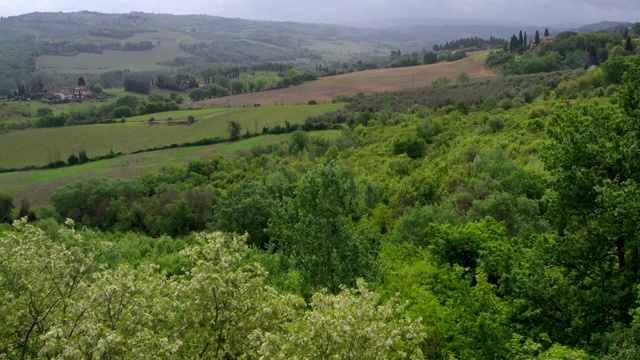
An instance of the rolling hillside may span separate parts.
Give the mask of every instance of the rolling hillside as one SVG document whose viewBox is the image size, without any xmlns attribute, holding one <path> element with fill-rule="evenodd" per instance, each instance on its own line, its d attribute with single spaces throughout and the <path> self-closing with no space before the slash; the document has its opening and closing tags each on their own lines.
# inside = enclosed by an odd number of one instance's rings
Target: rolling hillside
<svg viewBox="0 0 640 360">
<path fill-rule="evenodd" d="M 80 149 L 85 149 L 90 158 L 111 153 L 129 153 L 145 149 L 161 147 L 188 142 L 193 142 L 207 138 L 229 138 L 228 123 L 236 120 L 242 127 L 242 135 L 245 131 L 262 133 L 263 127 L 285 126 L 285 122 L 292 124 L 302 123 L 309 116 L 315 116 L 340 108 L 342 104 L 330 104 L 326 105 L 220 109 L 218 108 L 160 113 L 129 118 L 126 123 L 74 126 L 55 128 L 31 129 L 0 134 L 0 154 L 7 154 L 0 158 L 0 168 L 24 167 L 29 165 L 42 166 L 57 160 L 66 161 L 70 155 L 77 154 Z M 184 123 L 190 115 L 195 117 L 195 123 L 191 125 L 168 125 L 166 119 Z M 152 126 L 148 120 L 152 115 L 157 121 Z"/>
<path fill-rule="evenodd" d="M 360 93 L 369 94 L 377 92 L 427 86 L 440 77 L 446 77 L 454 81 L 456 76 L 463 72 L 467 73 L 471 78 L 481 78 L 496 77 L 495 73 L 487 69 L 483 61 L 477 57 L 482 53 L 475 52 L 470 54 L 468 58 L 454 62 L 443 62 L 435 64 L 401 68 L 381 69 L 350 73 L 337 76 L 323 78 L 319 80 L 288 88 L 270 91 L 237 95 L 184 104 L 183 108 L 196 108 L 210 106 L 251 106 L 255 104 L 268 105 L 281 105 L 302 104 L 312 100 L 322 103 L 329 102 L 338 94 L 354 95 Z"/>
</svg>

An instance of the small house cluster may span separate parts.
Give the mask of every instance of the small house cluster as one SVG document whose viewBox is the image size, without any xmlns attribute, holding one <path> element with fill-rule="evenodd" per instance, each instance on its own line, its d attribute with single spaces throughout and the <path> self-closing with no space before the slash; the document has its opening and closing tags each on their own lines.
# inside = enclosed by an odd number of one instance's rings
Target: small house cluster
<svg viewBox="0 0 640 360">
<path fill-rule="evenodd" d="M 53 97 L 61 100 L 80 101 L 92 96 L 93 92 L 89 87 L 85 86 L 76 86 L 71 89 L 56 88 L 48 89 L 46 92 L 53 95 Z"/>
</svg>

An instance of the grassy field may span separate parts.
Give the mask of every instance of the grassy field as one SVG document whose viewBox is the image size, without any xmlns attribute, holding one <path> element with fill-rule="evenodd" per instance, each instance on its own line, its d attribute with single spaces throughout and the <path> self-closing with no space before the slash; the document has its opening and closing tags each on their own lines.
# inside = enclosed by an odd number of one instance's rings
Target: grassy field
<svg viewBox="0 0 640 360">
<path fill-rule="evenodd" d="M 0 174 L 0 190 L 14 198 L 17 207 L 22 199 L 28 199 L 31 205 L 37 208 L 49 205 L 49 199 L 55 190 L 70 183 L 84 178 L 99 177 L 106 177 L 123 179 L 134 178 L 146 173 L 157 170 L 162 167 L 176 165 L 183 165 L 192 160 L 207 158 L 217 154 L 231 154 L 261 145 L 278 144 L 288 139 L 292 134 L 284 134 L 280 135 L 266 135 L 230 143 L 223 143 L 214 145 L 171 149 L 120 156 L 113 159 L 103 160 L 75 166 L 53 169 L 28 171 Z M 313 137 L 331 138 L 339 135 L 341 131 L 320 131 L 309 133 Z"/>
<path fill-rule="evenodd" d="M 166 31 L 154 33 L 137 33 L 134 37 L 123 40 L 107 39 L 109 43 L 118 42 L 123 45 L 127 42 L 137 43 L 141 41 L 150 41 L 159 45 L 148 51 L 136 51 L 104 50 L 102 54 L 89 54 L 83 53 L 72 57 L 64 56 L 43 55 L 37 58 L 37 71 L 43 71 L 70 74 L 99 74 L 110 70 L 121 69 L 128 69 L 135 71 L 166 69 L 168 68 L 156 63 L 171 60 L 177 57 L 190 57 L 191 55 L 179 48 L 179 42 L 194 39 L 182 33 Z M 95 37 L 88 37 L 87 41 L 100 44 L 106 42 L 105 38 Z"/>
<path fill-rule="evenodd" d="M 490 52 L 484 52 L 482 53 L 477 56 L 476 55 L 476 60 L 481 61 L 485 61 L 489 53 Z"/>
<path fill-rule="evenodd" d="M 482 52 L 468 53 L 468 58 L 453 62 L 445 62 L 429 65 L 388 69 L 370 70 L 323 78 L 297 86 L 283 89 L 218 98 L 199 102 L 183 104 L 185 108 L 208 106 L 212 105 L 223 106 L 248 106 L 258 103 L 265 105 L 285 104 L 302 104 L 312 100 L 319 102 L 329 102 L 338 94 L 354 95 L 358 93 L 370 94 L 377 92 L 396 90 L 430 85 L 433 81 L 440 77 L 449 77 L 453 82 L 460 73 L 465 72 L 472 78 L 479 78 L 496 77 L 495 73 L 489 70 L 482 59 L 478 59 Z"/>
<path fill-rule="evenodd" d="M 228 138 L 228 124 L 230 120 L 238 121 L 242 126 L 242 131 L 261 132 L 263 127 L 284 126 L 286 120 L 292 124 L 302 123 L 308 116 L 318 115 L 343 107 L 338 103 L 319 105 L 290 106 L 247 108 L 210 108 L 167 112 L 129 118 L 126 123 L 74 126 L 57 128 L 31 129 L 0 134 L 0 167 L 8 168 L 32 165 L 45 165 L 52 161 L 61 160 L 66 161 L 69 156 L 84 148 L 90 157 L 104 155 L 113 152 L 131 153 L 138 150 L 188 142 L 217 137 Z M 147 121 L 152 115 L 158 122 L 170 118 L 176 121 L 186 120 L 192 114 L 196 120 L 193 125 L 178 125 L 170 126 L 165 123 L 151 126 Z"/>
<path fill-rule="evenodd" d="M 311 45 L 305 46 L 307 48 L 317 51 L 322 54 L 325 61 L 344 61 L 349 60 L 350 54 L 387 54 L 386 49 L 373 46 L 372 44 L 366 44 L 348 41 L 336 41 L 314 40 Z"/>
</svg>

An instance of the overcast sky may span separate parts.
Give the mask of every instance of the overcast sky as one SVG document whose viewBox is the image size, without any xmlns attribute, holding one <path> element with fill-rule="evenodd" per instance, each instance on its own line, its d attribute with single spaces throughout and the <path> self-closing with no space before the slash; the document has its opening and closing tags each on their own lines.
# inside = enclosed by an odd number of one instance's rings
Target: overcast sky
<svg viewBox="0 0 640 360">
<path fill-rule="evenodd" d="M 0 16 L 18 15 L 31 12 L 65 12 L 86 10 L 110 13 L 120 13 L 134 11 L 180 14 L 205 14 L 229 17 L 283 21 L 338 23 L 372 20 L 391 17 L 396 18 L 418 17 L 441 18 L 459 17 L 507 21 L 526 24 L 543 25 L 566 23 L 578 23 L 585 24 L 607 20 L 618 21 L 640 22 L 640 0 L 634 0 L 436 0 L 190 0 L 168 1 L 134 0 L 101 0 L 79 1 L 41 0 L 20 1 L 12 0 L 0 0 Z"/>
</svg>

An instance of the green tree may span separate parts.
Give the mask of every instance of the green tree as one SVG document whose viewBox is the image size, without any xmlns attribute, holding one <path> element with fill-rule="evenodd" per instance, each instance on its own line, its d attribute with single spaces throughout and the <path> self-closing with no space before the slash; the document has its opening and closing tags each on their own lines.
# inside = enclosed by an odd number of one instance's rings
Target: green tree
<svg viewBox="0 0 640 360">
<path fill-rule="evenodd" d="M 206 92 L 204 89 L 198 88 L 190 91 L 188 97 L 193 101 L 198 101 L 202 100 L 206 98 Z"/>
<path fill-rule="evenodd" d="M 428 51 L 424 53 L 423 58 L 423 63 L 426 64 L 433 64 L 437 63 L 438 59 L 437 58 L 437 54 L 433 51 Z"/>
<path fill-rule="evenodd" d="M 232 141 L 237 140 L 240 138 L 242 127 L 240 123 L 237 121 L 233 120 L 228 122 L 228 130 L 230 138 Z"/>
<path fill-rule="evenodd" d="M 268 232 L 272 241 L 289 257 L 292 264 L 301 270 L 309 288 L 324 287 L 337 294 L 341 285 L 354 286 L 356 278 L 371 276 L 374 270 L 375 244 L 368 234 L 347 218 L 355 205 L 357 191 L 353 176 L 348 170 L 331 161 L 327 164 L 311 170 L 299 181 L 295 198 L 287 201 L 276 215 L 270 220 Z"/>
<path fill-rule="evenodd" d="M 273 195 L 266 186 L 250 182 L 243 181 L 229 191 L 219 199 L 218 203 L 214 206 L 213 211 L 215 215 L 214 220 L 208 227 L 223 231 L 249 235 L 248 240 L 248 244 L 262 249 L 267 249 L 269 242 L 269 237 L 265 231 L 268 226 L 268 222 L 272 215 L 276 206 L 276 200 Z"/>
<path fill-rule="evenodd" d="M 48 238 L 40 229 L 27 225 L 25 221 L 19 221 L 16 231 L 0 235 L 0 296 L 3 300 L 0 309 L 0 321 L 4 324 L 0 328 L 0 352 L 9 357 L 26 359 L 44 356 L 45 342 L 48 338 L 47 334 L 64 321 L 72 322 L 77 320 L 67 311 L 82 294 L 80 290 L 85 279 L 95 268 L 94 252 L 84 253 L 78 248 L 68 249 L 63 245 Z M 76 233 L 67 231 L 66 236 L 73 239 Z M 91 244 L 85 244 L 87 250 L 91 249 Z"/>
<path fill-rule="evenodd" d="M 465 83 L 470 82 L 471 79 L 470 79 L 469 75 L 465 72 L 461 72 L 456 78 L 456 82 L 459 83 Z"/>
<path fill-rule="evenodd" d="M 232 88 L 233 94 L 240 94 L 244 92 L 245 90 L 245 83 L 239 80 L 234 80 L 232 83 Z"/>
<path fill-rule="evenodd" d="M 293 320 L 296 311 L 303 303 L 299 298 L 289 295 L 281 295 L 274 289 L 266 284 L 266 271 L 257 263 L 249 259 L 250 252 L 246 245 L 246 237 L 230 236 L 217 232 L 197 235 L 198 244 L 182 252 L 193 262 L 194 266 L 181 281 L 179 288 L 181 312 L 176 325 L 179 331 L 182 344 L 178 352 L 178 358 L 199 358 L 218 359 L 241 358 L 243 354 L 252 354 L 261 344 L 261 340 L 248 336 L 257 332 L 264 333 L 277 333 Z"/>
<path fill-rule="evenodd" d="M 585 311 L 593 312 L 594 316 L 577 323 L 572 333 L 582 336 L 597 331 L 605 331 L 615 322 L 628 323 L 631 319 L 628 311 L 636 299 L 633 291 L 640 279 L 640 239 L 637 235 L 637 225 L 640 221 L 640 162 L 635 154 L 636 149 L 640 148 L 640 140 L 636 134 L 640 133 L 640 87 L 636 80 L 640 74 L 640 61 L 634 58 L 623 78 L 623 83 L 619 95 L 620 112 L 601 107 L 586 107 L 556 115 L 548 131 L 552 142 L 546 150 L 546 163 L 550 171 L 555 175 L 553 211 L 559 232 L 563 237 L 553 250 L 557 260 L 573 278 L 576 291 L 599 295 L 582 297 L 575 301 L 576 312 Z"/>
<path fill-rule="evenodd" d="M 112 115 L 115 118 L 130 117 L 134 114 L 133 113 L 132 109 L 128 106 L 124 105 L 118 107 L 113 110 Z"/>
<path fill-rule="evenodd" d="M 634 48 L 633 43 L 631 39 L 631 37 L 627 37 L 625 43 L 625 50 L 631 53 L 635 52 L 634 51 Z"/>
</svg>

